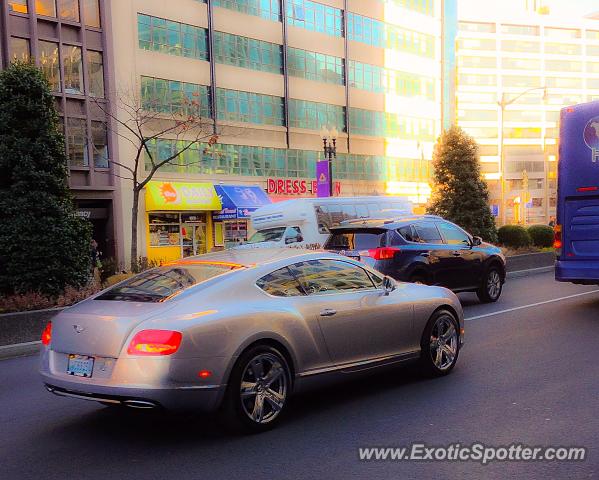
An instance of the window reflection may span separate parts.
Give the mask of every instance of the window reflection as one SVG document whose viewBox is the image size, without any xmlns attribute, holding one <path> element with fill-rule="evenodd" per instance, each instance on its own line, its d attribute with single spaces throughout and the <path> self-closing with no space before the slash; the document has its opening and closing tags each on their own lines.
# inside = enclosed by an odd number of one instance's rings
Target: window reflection
<svg viewBox="0 0 599 480">
<path fill-rule="evenodd" d="M 58 49 L 58 44 L 53 42 L 39 41 L 39 56 L 40 66 L 50 85 L 51 90 L 57 92 L 61 91 L 60 82 L 60 71 Z"/>
<path fill-rule="evenodd" d="M 101 25 L 100 13 L 99 2 L 98 0 L 82 0 L 84 7 L 84 21 L 86 26 L 99 28 Z"/>
<path fill-rule="evenodd" d="M 28 12 L 27 0 L 9 0 L 8 3 L 9 11 L 19 13 L 27 14 Z"/>
<path fill-rule="evenodd" d="M 69 164 L 72 166 L 89 166 L 89 162 L 87 148 L 87 135 L 86 120 L 82 118 L 68 118 L 66 127 L 67 145 L 67 152 L 69 160 Z"/>
<path fill-rule="evenodd" d="M 104 85 L 103 56 L 101 52 L 93 51 L 87 51 L 88 59 L 88 65 L 89 87 L 89 95 L 103 98 L 105 94 Z"/>
<path fill-rule="evenodd" d="M 100 121 L 91 121 L 91 129 L 93 145 L 93 155 L 95 167 L 102 168 L 108 168 L 108 160 L 109 158 L 107 140 L 107 127 L 105 123 Z"/>
<path fill-rule="evenodd" d="M 24 38 L 12 37 L 10 46 L 11 54 L 11 61 L 17 61 L 28 62 L 30 58 L 30 44 L 29 40 Z"/>
<path fill-rule="evenodd" d="M 39 15 L 52 17 L 56 17 L 56 5 L 55 0 L 35 0 L 35 6 L 36 14 Z"/>
<path fill-rule="evenodd" d="M 67 45 L 63 45 L 64 80 L 65 88 L 65 93 L 78 94 L 83 94 L 83 81 L 82 58 L 81 48 L 79 47 Z"/>
<path fill-rule="evenodd" d="M 79 4 L 78 0 L 57 0 L 58 12 L 60 18 L 64 20 L 68 20 L 76 22 L 80 22 Z"/>
</svg>

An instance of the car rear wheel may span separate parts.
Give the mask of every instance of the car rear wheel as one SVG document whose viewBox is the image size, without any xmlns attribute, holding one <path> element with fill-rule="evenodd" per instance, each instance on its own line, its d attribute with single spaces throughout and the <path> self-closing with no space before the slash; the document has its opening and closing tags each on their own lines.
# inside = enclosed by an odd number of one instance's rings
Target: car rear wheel
<svg viewBox="0 0 599 480">
<path fill-rule="evenodd" d="M 424 331 L 421 343 L 421 363 L 425 371 L 429 374 L 435 376 L 440 376 L 447 375 L 454 367 L 457 361 L 459 353 L 459 326 L 458 322 L 453 314 L 447 310 L 439 310 L 430 318 Z"/>
<path fill-rule="evenodd" d="M 249 432 L 261 432 L 274 427 L 279 421 L 286 408 L 291 391 L 291 379 L 290 370 L 285 358 L 277 349 L 264 345 L 252 348 L 240 356 L 232 372 L 225 399 L 224 410 L 225 420 L 228 425 L 234 429 Z"/>
<path fill-rule="evenodd" d="M 482 284 L 477 291 L 477 295 L 480 301 L 484 303 L 489 303 L 496 302 L 499 298 L 502 292 L 502 286 L 503 286 L 500 272 L 498 268 L 493 266 L 488 269 L 484 277 Z"/>
</svg>

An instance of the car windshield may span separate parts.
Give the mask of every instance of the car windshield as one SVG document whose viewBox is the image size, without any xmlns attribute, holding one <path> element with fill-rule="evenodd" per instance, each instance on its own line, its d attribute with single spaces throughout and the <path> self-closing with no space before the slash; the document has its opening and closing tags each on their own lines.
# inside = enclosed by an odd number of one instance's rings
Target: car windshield
<svg viewBox="0 0 599 480">
<path fill-rule="evenodd" d="M 287 227 L 276 227 L 257 231 L 247 242 L 249 244 L 264 242 L 277 242 L 281 240 Z"/>
<path fill-rule="evenodd" d="M 240 267 L 234 264 L 217 264 L 207 263 L 203 264 L 182 265 L 182 264 L 161 267 L 146 271 L 112 288 L 95 299 L 99 300 L 131 301 L 138 302 L 160 302 L 183 290 Z"/>
<path fill-rule="evenodd" d="M 348 230 L 344 229 L 343 231 L 333 231 L 326 244 L 325 245 L 325 249 L 332 250 L 363 250 L 376 248 L 384 246 L 386 230 L 382 229 L 358 230 Z"/>
</svg>

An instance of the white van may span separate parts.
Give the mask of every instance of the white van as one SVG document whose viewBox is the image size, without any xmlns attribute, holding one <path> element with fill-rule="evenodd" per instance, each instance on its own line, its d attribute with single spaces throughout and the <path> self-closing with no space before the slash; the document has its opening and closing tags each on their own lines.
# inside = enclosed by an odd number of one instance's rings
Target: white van
<svg viewBox="0 0 599 480">
<path fill-rule="evenodd" d="M 321 248 L 328 237 L 330 227 L 338 225 L 342 222 L 364 218 L 384 218 L 412 214 L 412 203 L 405 198 L 388 196 L 380 197 L 336 197 L 295 199 L 275 203 L 261 207 L 251 214 L 252 227 L 256 231 L 247 242 L 233 248 L 255 248 L 288 247 Z"/>
</svg>

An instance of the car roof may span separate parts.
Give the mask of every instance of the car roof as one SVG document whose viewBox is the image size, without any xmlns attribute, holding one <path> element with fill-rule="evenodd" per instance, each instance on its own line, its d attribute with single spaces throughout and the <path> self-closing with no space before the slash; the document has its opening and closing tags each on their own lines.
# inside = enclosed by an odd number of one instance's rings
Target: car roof
<svg viewBox="0 0 599 480">
<path fill-rule="evenodd" d="M 233 249 L 189 257 L 182 259 L 169 262 L 168 265 L 210 264 L 229 264 L 232 266 L 246 267 L 258 265 L 274 263 L 284 260 L 316 253 L 329 253 L 323 251 L 295 248 L 282 248 L 261 248 Z"/>
<path fill-rule="evenodd" d="M 418 221 L 429 220 L 444 220 L 443 218 L 435 215 L 411 215 L 409 216 L 405 216 L 382 218 L 378 218 L 360 219 L 344 221 L 340 225 L 330 228 L 331 231 L 342 230 L 360 229 L 363 228 L 393 229 L 403 225 Z"/>
</svg>

